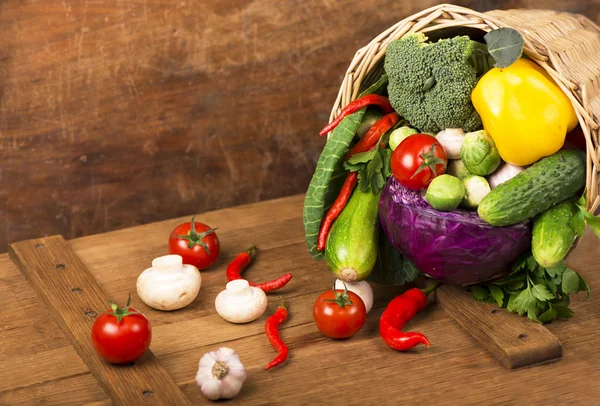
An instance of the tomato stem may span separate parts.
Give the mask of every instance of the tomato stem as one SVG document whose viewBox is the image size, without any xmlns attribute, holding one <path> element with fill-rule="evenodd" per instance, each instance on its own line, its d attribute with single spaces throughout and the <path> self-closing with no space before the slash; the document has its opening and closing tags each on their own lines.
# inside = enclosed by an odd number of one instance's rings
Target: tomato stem
<svg viewBox="0 0 600 406">
<path fill-rule="evenodd" d="M 206 243 L 202 239 L 207 236 L 215 232 L 218 228 L 211 228 L 199 234 L 197 233 L 194 222 L 195 216 L 191 218 L 190 230 L 187 235 L 176 235 L 171 238 L 179 238 L 188 241 L 188 248 L 192 248 L 196 245 L 200 245 L 205 251 L 209 255 L 211 255 L 210 251 Z"/>
<path fill-rule="evenodd" d="M 128 300 L 126 306 L 122 308 L 120 307 L 116 304 L 112 302 L 109 302 L 114 315 L 117 319 L 117 324 L 119 324 L 123 318 L 129 315 L 138 314 L 140 314 L 138 312 L 129 310 L 129 307 L 131 303 L 131 296 L 129 293 Z"/>
<path fill-rule="evenodd" d="M 426 168 L 428 168 L 433 172 L 433 177 L 437 177 L 437 173 L 435 167 L 438 163 L 445 166 L 447 165 L 446 161 L 435 156 L 434 151 L 438 143 L 433 143 L 429 151 L 420 153 L 423 160 L 423 162 L 411 177 L 410 179 L 412 179 L 419 173 Z"/>
<path fill-rule="evenodd" d="M 344 292 L 342 293 L 337 292 L 335 288 L 335 281 L 334 279 L 333 293 L 334 291 L 335 299 L 325 299 L 325 301 L 330 302 L 336 303 L 341 307 L 339 308 L 343 308 L 346 306 L 352 305 L 353 303 L 349 297 L 347 287 L 344 281 L 341 282 L 344 284 Z"/>
</svg>

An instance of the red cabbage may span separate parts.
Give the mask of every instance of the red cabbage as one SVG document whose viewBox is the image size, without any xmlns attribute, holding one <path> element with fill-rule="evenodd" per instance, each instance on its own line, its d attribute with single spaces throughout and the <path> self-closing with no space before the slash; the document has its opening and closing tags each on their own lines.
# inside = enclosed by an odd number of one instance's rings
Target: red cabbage
<svg viewBox="0 0 600 406">
<path fill-rule="evenodd" d="M 419 193 L 404 187 L 391 175 L 382 193 L 379 206 L 381 224 L 384 232 L 394 247 L 415 264 L 420 271 L 443 282 L 465 285 L 484 281 L 507 272 L 515 260 L 530 247 L 531 239 L 530 225 L 520 224 L 508 227 L 493 227 L 481 220 L 476 212 L 459 209 L 448 212 L 441 212 L 433 209 Z"/>
</svg>

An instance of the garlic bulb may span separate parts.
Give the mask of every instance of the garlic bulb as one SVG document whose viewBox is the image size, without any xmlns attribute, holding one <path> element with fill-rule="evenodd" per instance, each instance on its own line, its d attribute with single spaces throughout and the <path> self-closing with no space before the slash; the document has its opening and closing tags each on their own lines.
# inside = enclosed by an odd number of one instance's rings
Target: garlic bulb
<svg viewBox="0 0 600 406">
<path fill-rule="evenodd" d="M 491 188 L 492 189 L 496 188 L 499 185 L 511 179 L 516 176 L 521 172 L 527 168 L 523 167 L 517 166 L 504 162 L 499 166 L 497 170 L 488 177 L 488 181 Z"/>
<path fill-rule="evenodd" d="M 195 379 L 197 384 L 204 395 L 210 400 L 227 399 L 235 397 L 240 391 L 247 376 L 246 370 L 241 361 L 237 353 L 231 348 L 223 347 L 215 351 L 204 354 L 199 362 L 199 367 Z"/>
<path fill-rule="evenodd" d="M 167 255 L 156 258 L 152 261 L 152 267 L 147 269 L 140 274 L 137 280 L 137 292 L 142 301 L 152 308 L 159 310 L 174 310 L 182 308 L 190 304 L 197 296 L 199 292 L 201 284 L 201 275 L 197 268 L 191 265 L 184 265 L 180 255 Z"/>
<path fill-rule="evenodd" d="M 446 153 L 448 159 L 459 159 L 462 145 L 465 135 L 464 131 L 460 128 L 448 128 L 441 131 L 436 135 L 436 138 L 440 143 L 443 147 Z"/>
<path fill-rule="evenodd" d="M 234 323 L 246 323 L 257 319 L 265 312 L 267 305 L 267 297 L 263 290 L 250 286 L 247 280 L 240 279 L 227 282 L 226 289 L 218 294 L 215 300 L 215 306 L 218 313 L 224 320 Z"/>
</svg>

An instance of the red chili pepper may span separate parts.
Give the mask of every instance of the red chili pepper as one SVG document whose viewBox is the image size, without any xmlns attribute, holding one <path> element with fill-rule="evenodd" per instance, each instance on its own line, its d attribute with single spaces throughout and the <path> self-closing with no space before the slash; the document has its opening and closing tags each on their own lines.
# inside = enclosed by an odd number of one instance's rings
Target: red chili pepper
<svg viewBox="0 0 600 406">
<path fill-rule="evenodd" d="M 226 272 L 228 281 L 243 279 L 241 274 L 244 270 L 251 262 L 257 249 L 254 245 L 247 250 L 237 255 L 229 265 Z M 292 274 L 288 273 L 271 281 L 259 284 L 248 281 L 251 286 L 259 288 L 266 292 L 270 292 L 284 287 L 292 278 Z"/>
<path fill-rule="evenodd" d="M 265 371 L 282 363 L 287 359 L 288 353 L 288 346 L 282 341 L 278 327 L 288 318 L 288 311 L 282 299 L 281 305 L 276 309 L 275 313 L 266 320 L 265 327 L 265 331 L 268 339 L 271 344 L 278 353 L 278 354 L 270 363 L 265 366 Z"/>
<path fill-rule="evenodd" d="M 330 132 L 347 116 L 369 105 L 377 105 L 382 108 L 385 114 L 392 112 L 393 109 L 387 97 L 382 96 L 375 94 L 369 94 L 353 101 L 346 106 L 334 120 L 320 131 L 319 135 L 322 136 Z"/>
<path fill-rule="evenodd" d="M 346 160 L 351 156 L 355 154 L 368 151 L 376 145 L 381 136 L 391 129 L 399 120 L 399 114 L 393 112 L 386 115 L 374 124 L 360 140 L 360 141 L 353 146 L 347 154 L 345 158 Z"/>
<path fill-rule="evenodd" d="M 324 218 L 319 232 L 317 250 L 322 251 L 325 247 L 327 236 L 334 221 L 339 215 L 344 208 L 358 180 L 358 172 L 350 172 L 347 176 L 338 196 Z"/>
<path fill-rule="evenodd" d="M 412 332 L 405 333 L 401 331 L 402 327 L 419 311 L 423 310 L 426 306 L 427 302 L 427 295 L 437 288 L 439 284 L 424 290 L 416 288 L 410 289 L 395 298 L 390 302 L 380 318 L 380 334 L 385 343 L 392 349 L 400 351 L 407 351 L 419 344 L 423 344 L 429 347 L 430 343 L 426 336 L 420 333 Z"/>
</svg>

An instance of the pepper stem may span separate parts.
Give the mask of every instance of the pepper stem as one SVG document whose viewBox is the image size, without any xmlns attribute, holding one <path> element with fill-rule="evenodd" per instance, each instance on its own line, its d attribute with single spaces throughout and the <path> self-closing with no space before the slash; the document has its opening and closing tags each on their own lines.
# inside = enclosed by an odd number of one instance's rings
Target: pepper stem
<svg viewBox="0 0 600 406">
<path fill-rule="evenodd" d="M 425 296 L 427 296 L 436 290 L 441 286 L 444 284 L 442 282 L 438 282 L 426 288 L 422 289 L 421 290 Z"/>
<path fill-rule="evenodd" d="M 255 255 L 258 250 L 256 246 L 251 246 L 250 248 L 245 251 L 250 257 L 252 259 L 253 259 Z"/>
<path fill-rule="evenodd" d="M 280 297 L 281 302 L 279 306 L 277 306 L 285 309 L 287 309 L 287 308 L 284 301 L 283 297 Z"/>
</svg>

